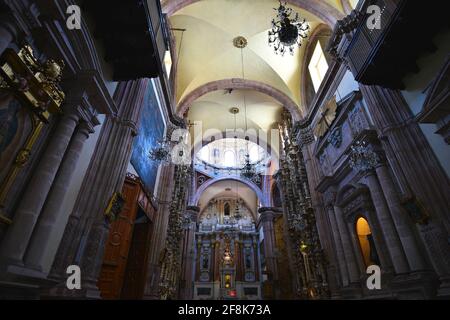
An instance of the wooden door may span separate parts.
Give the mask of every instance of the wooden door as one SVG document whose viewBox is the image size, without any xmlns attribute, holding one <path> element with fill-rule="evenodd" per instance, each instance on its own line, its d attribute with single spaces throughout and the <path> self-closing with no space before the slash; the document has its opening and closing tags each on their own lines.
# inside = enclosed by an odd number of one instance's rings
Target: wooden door
<svg viewBox="0 0 450 320">
<path fill-rule="evenodd" d="M 111 224 L 109 236 L 106 244 L 102 268 L 98 283 L 102 298 L 107 299 L 119 299 L 120 297 L 125 270 L 133 231 L 133 227 L 137 211 L 137 200 L 140 190 L 139 184 L 133 181 L 127 179 L 124 184 L 122 191 L 125 201 L 124 208 L 116 221 Z"/>
<path fill-rule="evenodd" d="M 131 246 L 128 257 L 128 261 L 124 279 L 121 298 L 124 299 L 131 299 L 135 300 L 143 298 L 147 274 L 147 266 L 149 251 L 149 247 L 151 236 L 152 224 L 143 211 L 139 209 L 134 228 Z"/>
</svg>

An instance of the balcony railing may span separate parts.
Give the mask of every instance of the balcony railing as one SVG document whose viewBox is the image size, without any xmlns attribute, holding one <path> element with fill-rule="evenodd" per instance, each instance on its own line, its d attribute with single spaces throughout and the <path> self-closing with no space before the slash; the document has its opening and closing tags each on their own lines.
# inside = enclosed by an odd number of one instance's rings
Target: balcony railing
<svg viewBox="0 0 450 320">
<path fill-rule="evenodd" d="M 368 85 L 377 85 L 394 89 L 404 89 L 403 79 L 409 73 L 418 71 L 417 61 L 420 56 L 434 50 L 433 37 L 449 24 L 444 0 L 426 4 L 421 1 L 409 0 L 366 0 L 360 2 L 356 10 L 336 24 L 331 40 L 328 46 L 328 51 L 340 60 L 346 61 L 356 80 L 361 83 Z M 377 17 L 375 12 L 371 10 L 370 5 L 379 8 L 381 14 Z M 374 24 L 374 19 L 379 19 L 379 25 Z"/>
</svg>

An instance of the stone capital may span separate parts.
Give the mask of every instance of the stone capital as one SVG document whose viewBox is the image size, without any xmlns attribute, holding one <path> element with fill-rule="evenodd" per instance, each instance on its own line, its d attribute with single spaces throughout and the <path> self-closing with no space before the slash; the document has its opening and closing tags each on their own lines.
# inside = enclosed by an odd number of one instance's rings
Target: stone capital
<svg viewBox="0 0 450 320">
<path fill-rule="evenodd" d="M 314 142 L 314 135 L 312 130 L 310 121 L 308 120 L 303 120 L 296 122 L 294 125 L 294 133 L 295 139 L 298 143 L 301 149 L 302 148 L 311 144 Z"/>
<path fill-rule="evenodd" d="M 200 207 L 196 206 L 188 206 L 186 209 L 186 214 L 189 218 L 191 222 L 197 222 L 198 217 L 200 212 Z"/>
</svg>

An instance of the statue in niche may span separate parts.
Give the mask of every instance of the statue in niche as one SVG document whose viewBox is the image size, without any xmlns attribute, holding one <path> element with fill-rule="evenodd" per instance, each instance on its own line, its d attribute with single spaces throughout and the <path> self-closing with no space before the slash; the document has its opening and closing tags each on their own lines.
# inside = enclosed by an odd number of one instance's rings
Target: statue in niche
<svg viewBox="0 0 450 320">
<path fill-rule="evenodd" d="M 14 98 L 6 99 L 1 99 L 4 97 L 0 97 L 0 155 L 10 145 L 14 138 L 17 132 L 19 123 L 18 114 L 21 106 L 19 102 Z"/>
<path fill-rule="evenodd" d="M 246 248 L 245 251 L 246 249 L 245 258 L 245 268 L 247 269 L 251 269 L 251 264 L 252 266 L 251 259 L 251 253 L 250 248 Z"/>
<path fill-rule="evenodd" d="M 209 251 L 207 247 L 205 247 L 204 246 L 203 251 L 201 258 L 201 263 L 202 269 L 209 269 Z"/>
</svg>

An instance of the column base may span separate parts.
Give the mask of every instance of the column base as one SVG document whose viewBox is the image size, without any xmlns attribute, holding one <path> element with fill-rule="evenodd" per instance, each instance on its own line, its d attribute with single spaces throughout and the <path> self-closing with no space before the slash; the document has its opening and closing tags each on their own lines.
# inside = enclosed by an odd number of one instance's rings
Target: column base
<svg viewBox="0 0 450 320">
<path fill-rule="evenodd" d="M 65 282 L 62 282 L 55 286 L 46 289 L 41 292 L 41 299 L 50 300 L 101 300 L 102 298 L 99 290 L 96 286 L 92 286 L 81 283 L 81 289 L 77 290 L 76 289 L 72 290 L 68 289 Z"/>
<path fill-rule="evenodd" d="M 406 300 L 419 300 L 432 299 L 436 297 L 436 292 L 438 285 L 438 279 L 434 272 L 422 271 L 424 272 L 416 272 L 410 273 L 406 275 L 397 275 L 393 280 L 390 285 L 392 291 L 395 295 L 397 299 Z"/>
<path fill-rule="evenodd" d="M 363 297 L 361 287 L 359 283 L 352 283 L 345 287 L 340 290 L 340 298 L 344 300 L 360 299 Z"/>
<path fill-rule="evenodd" d="M 56 283 L 46 278 L 48 276 L 43 272 L 24 267 L 21 265 L 8 265 L 2 267 L 2 279 L 0 282 L 0 299 L 31 299 L 33 300 L 40 299 L 40 293 L 43 288 L 51 286 Z"/>
<path fill-rule="evenodd" d="M 446 276 L 448 277 L 442 277 L 439 279 L 441 282 L 437 294 L 437 298 L 439 299 L 443 299 L 447 300 L 450 299 L 450 276 Z"/>
</svg>

